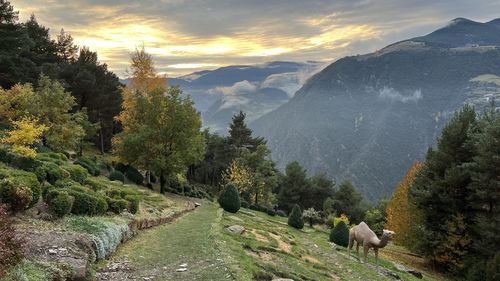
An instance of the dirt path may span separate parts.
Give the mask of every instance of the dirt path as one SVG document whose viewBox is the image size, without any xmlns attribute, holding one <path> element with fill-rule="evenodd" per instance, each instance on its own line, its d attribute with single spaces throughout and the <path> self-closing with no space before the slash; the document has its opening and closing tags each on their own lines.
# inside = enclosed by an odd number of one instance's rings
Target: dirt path
<svg viewBox="0 0 500 281">
<path fill-rule="evenodd" d="M 200 207 L 172 223 L 146 230 L 120 248 L 114 256 L 97 273 L 97 280 L 230 280 L 231 278 L 215 245 L 212 233 L 212 225 L 219 222 L 220 218 L 217 207 L 212 204 L 205 203 Z"/>
</svg>

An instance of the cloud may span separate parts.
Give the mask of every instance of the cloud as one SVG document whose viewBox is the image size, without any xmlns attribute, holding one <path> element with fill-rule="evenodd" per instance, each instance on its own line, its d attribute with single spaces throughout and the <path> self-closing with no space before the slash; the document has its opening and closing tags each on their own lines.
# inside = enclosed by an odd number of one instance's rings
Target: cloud
<svg viewBox="0 0 500 281">
<path fill-rule="evenodd" d="M 486 21 L 498 16 L 500 1 L 480 0 L 476 1 L 458 0 L 435 1 L 427 0 L 360 0 L 342 1 L 320 0 L 188 0 L 72 0 L 15 0 L 13 6 L 21 11 L 21 20 L 27 19 L 34 12 L 41 23 L 51 28 L 52 35 L 63 28 L 74 37 L 77 43 L 98 51 L 100 60 L 107 63 L 112 70 L 122 75 L 128 63 L 130 51 L 143 43 L 154 56 L 159 71 L 175 76 L 189 73 L 194 69 L 169 67 L 173 65 L 183 65 L 199 66 L 193 70 L 201 70 L 207 65 L 256 64 L 274 60 L 306 61 L 311 60 L 330 62 L 341 57 L 374 51 L 396 41 L 425 34 L 445 25 L 450 20 L 457 17 L 466 17 L 480 21 Z"/>
<path fill-rule="evenodd" d="M 421 90 L 416 90 L 412 93 L 409 95 L 404 95 L 392 88 L 386 87 L 383 88 L 383 89 L 379 91 L 379 97 L 383 99 L 388 99 L 392 101 L 397 101 L 405 103 L 413 102 L 417 102 L 418 100 L 422 99 L 422 95 Z"/>
<path fill-rule="evenodd" d="M 257 86 L 253 84 L 246 80 L 245 80 L 234 83 L 232 86 L 226 87 L 217 87 L 208 91 L 212 94 L 222 94 L 226 96 L 236 96 L 243 95 L 255 92 L 258 88 Z"/>
</svg>

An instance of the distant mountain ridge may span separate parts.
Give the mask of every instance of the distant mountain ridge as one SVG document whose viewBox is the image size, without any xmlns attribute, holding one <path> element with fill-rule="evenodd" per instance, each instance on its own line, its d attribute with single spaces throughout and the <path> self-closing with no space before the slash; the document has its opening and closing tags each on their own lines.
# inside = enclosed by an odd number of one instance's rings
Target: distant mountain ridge
<svg viewBox="0 0 500 281">
<path fill-rule="evenodd" d="M 423 159 L 428 147 L 434 145 L 441 129 L 455 111 L 466 102 L 474 103 L 481 109 L 491 97 L 500 98 L 500 86 L 493 82 L 500 74 L 500 18 L 483 24 L 460 18 L 452 21 L 446 26 L 427 35 L 395 43 L 373 53 L 339 59 L 309 79 L 290 101 L 250 124 L 257 134 L 266 138 L 279 167 L 283 168 L 290 161 L 297 160 L 311 172 L 324 171 L 338 180 L 351 179 L 368 198 L 373 200 L 389 195 L 414 161 Z"/>
</svg>

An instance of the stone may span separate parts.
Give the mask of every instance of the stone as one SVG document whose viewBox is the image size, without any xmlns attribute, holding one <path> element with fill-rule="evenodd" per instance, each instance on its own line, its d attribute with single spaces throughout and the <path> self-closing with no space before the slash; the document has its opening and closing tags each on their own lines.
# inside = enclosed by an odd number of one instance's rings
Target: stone
<svg viewBox="0 0 500 281">
<path fill-rule="evenodd" d="M 229 227 L 228 226 L 227 230 L 232 233 L 235 234 L 242 234 L 245 230 L 245 228 L 243 226 L 239 225 L 233 225 Z"/>
<path fill-rule="evenodd" d="M 397 269 L 401 271 L 409 273 L 413 275 L 419 279 L 422 279 L 423 277 L 422 273 L 414 270 L 410 268 L 405 266 L 405 265 L 394 262 L 393 263 L 393 264 L 396 268 Z"/>
<path fill-rule="evenodd" d="M 187 267 L 188 264 L 186 263 L 184 263 L 179 266 L 179 267 L 183 268 Z"/>
<path fill-rule="evenodd" d="M 200 206 L 201 206 L 201 204 L 196 202 L 194 203 L 195 207 L 196 208 Z"/>
<path fill-rule="evenodd" d="M 51 249 L 49 249 L 48 252 L 50 255 L 56 255 L 57 254 L 57 250 Z"/>
<path fill-rule="evenodd" d="M 178 272 L 183 272 L 187 271 L 187 268 L 179 268 L 175 271 Z"/>
</svg>

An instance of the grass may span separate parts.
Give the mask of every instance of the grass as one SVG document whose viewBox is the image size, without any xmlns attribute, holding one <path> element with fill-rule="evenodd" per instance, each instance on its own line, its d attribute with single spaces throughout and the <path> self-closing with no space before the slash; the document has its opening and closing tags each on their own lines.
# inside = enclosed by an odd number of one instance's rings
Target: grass
<svg viewBox="0 0 500 281">
<path fill-rule="evenodd" d="M 222 259 L 214 243 L 213 227 L 218 224 L 221 209 L 217 208 L 214 204 L 204 201 L 201 207 L 172 223 L 146 230 L 121 247 L 112 258 L 112 261 L 127 261 L 135 269 L 133 273 L 134 277 L 149 277 L 154 276 L 154 280 L 226 280 L 226 275 Z M 188 270 L 184 272 L 175 272 L 181 263 L 188 263 Z"/>
<path fill-rule="evenodd" d="M 307 227 L 302 230 L 298 230 L 288 226 L 285 218 L 275 217 L 259 212 L 253 212 L 255 216 L 249 215 L 248 209 L 235 214 L 223 213 L 222 220 L 217 229 L 217 240 L 225 261 L 235 280 L 272 280 L 269 278 L 289 278 L 295 280 L 395 280 L 376 272 L 373 268 L 360 263 L 356 259 L 347 257 L 347 249 L 340 247 L 333 249 L 332 245 L 328 243 L 328 232 L 325 230 Z M 404 272 L 398 271 L 389 260 L 381 258 L 379 262 L 381 267 L 388 269 L 396 273 L 404 280 L 444 280 L 441 278 L 437 279 L 435 275 L 431 275 L 423 271 L 424 279 L 418 279 L 412 275 Z M 243 235 L 235 235 L 224 229 L 232 224 L 239 224 L 247 228 Z M 372 251 L 368 262 L 374 265 L 375 261 Z"/>
</svg>

